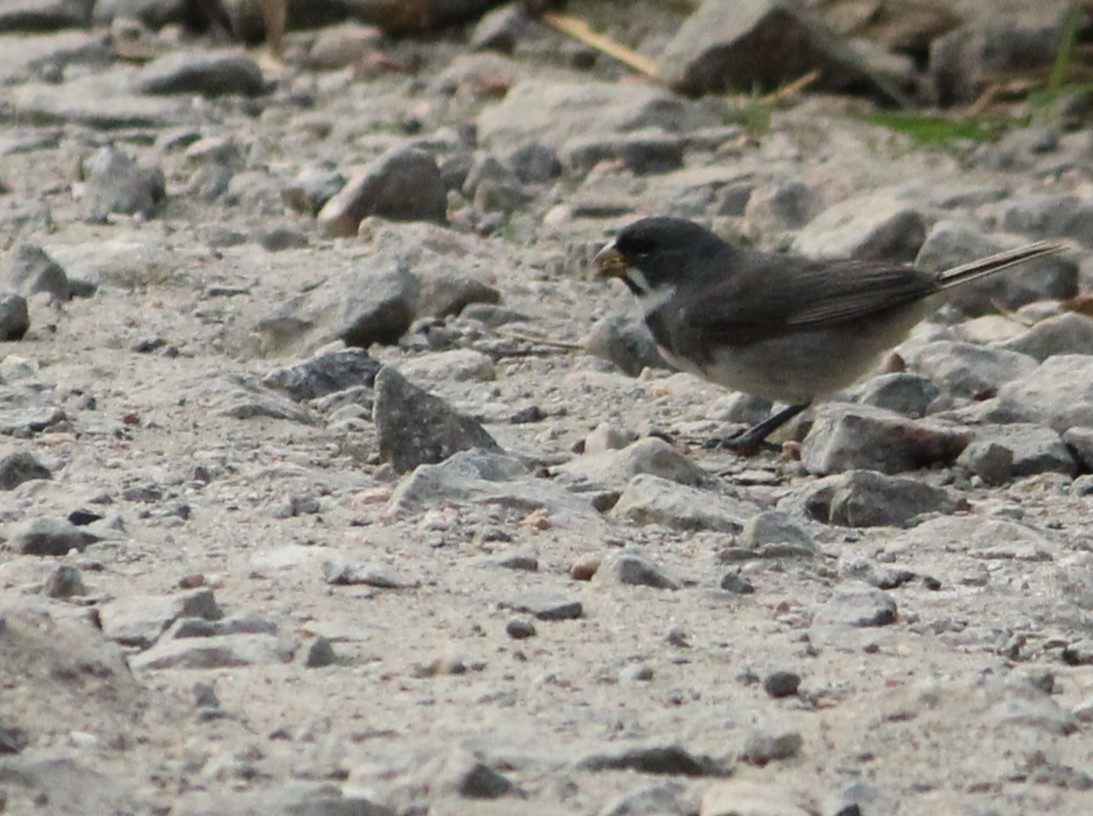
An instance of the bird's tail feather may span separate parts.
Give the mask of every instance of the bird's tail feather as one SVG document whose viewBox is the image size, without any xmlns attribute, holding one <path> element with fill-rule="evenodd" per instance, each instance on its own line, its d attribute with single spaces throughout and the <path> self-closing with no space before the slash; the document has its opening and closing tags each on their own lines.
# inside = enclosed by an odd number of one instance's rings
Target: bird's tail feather
<svg viewBox="0 0 1093 816">
<path fill-rule="evenodd" d="M 1057 254 L 1069 248 L 1069 244 L 1064 241 L 1042 241 L 1005 251 L 952 268 L 939 274 L 938 280 L 940 289 L 946 289 L 985 277 L 1012 266 L 1039 258 Z"/>
</svg>

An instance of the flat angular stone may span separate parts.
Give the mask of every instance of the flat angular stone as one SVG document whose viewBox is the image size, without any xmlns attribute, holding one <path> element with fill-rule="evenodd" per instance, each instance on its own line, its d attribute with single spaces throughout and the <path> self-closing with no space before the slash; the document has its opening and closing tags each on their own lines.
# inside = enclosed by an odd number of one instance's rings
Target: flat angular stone
<svg viewBox="0 0 1093 816">
<path fill-rule="evenodd" d="M 820 481 L 810 488 L 804 505 L 811 516 L 824 522 L 854 527 L 887 526 L 902 526 L 917 516 L 927 513 L 951 514 L 962 506 L 947 491 L 909 478 L 888 476 L 871 470 L 852 470 Z"/>
<path fill-rule="evenodd" d="M 658 476 L 644 474 L 633 477 L 610 512 L 612 516 L 639 524 L 661 524 L 675 529 L 688 530 L 706 530 L 738 533 L 748 519 L 759 511 L 755 505 L 712 490 L 704 490 L 679 484 Z"/>
<path fill-rule="evenodd" d="M 997 395 L 1002 403 L 1013 403 L 1017 409 L 1038 418 L 1061 434 L 1075 426 L 1093 427 L 1093 355 L 1061 355 L 1048 358 L 1035 371 L 1003 386 Z"/>
<path fill-rule="evenodd" d="M 197 94 L 213 97 L 228 94 L 255 96 L 265 91 L 265 82 L 260 67 L 251 57 L 235 51 L 201 52 L 177 51 L 163 55 L 144 66 L 136 84 L 143 93 L 152 95 Z"/>
</svg>

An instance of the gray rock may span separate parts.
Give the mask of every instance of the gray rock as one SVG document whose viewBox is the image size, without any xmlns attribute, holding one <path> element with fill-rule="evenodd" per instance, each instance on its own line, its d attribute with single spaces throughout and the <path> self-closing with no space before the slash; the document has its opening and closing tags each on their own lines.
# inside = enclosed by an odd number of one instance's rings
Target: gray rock
<svg viewBox="0 0 1093 816">
<path fill-rule="evenodd" d="M 815 812 L 796 802 L 796 798 L 786 791 L 787 786 L 777 783 L 768 784 L 740 779 L 734 779 L 729 781 L 720 782 L 707 789 L 702 799 L 701 812 L 702 816 L 809 816 Z"/>
<path fill-rule="evenodd" d="M 836 588 L 831 598 L 817 609 L 814 622 L 818 624 L 828 624 L 846 626 L 855 628 L 878 627 L 894 624 L 897 618 L 897 604 L 888 593 L 874 587 L 858 583 L 842 584 Z"/>
<path fill-rule="evenodd" d="M 998 452 L 988 453 L 992 449 L 1000 448 L 1009 452 L 1009 477 L 1020 478 L 1041 473 L 1061 473 L 1071 476 L 1077 475 L 1077 464 L 1057 432 L 1039 425 L 1020 423 L 979 427 L 975 429 L 975 439 L 957 460 L 957 464 L 969 466 L 972 470 L 982 476 L 973 464 L 983 456 L 999 456 Z M 1001 483 L 1004 479 L 994 482 L 984 476 L 987 483 Z"/>
<path fill-rule="evenodd" d="M 1049 299 L 1066 299 L 1074 296 L 1078 290 L 1078 267 L 1073 259 L 1062 255 L 1037 260 L 952 290 L 948 295 L 949 302 L 968 314 L 980 314 L 993 310 L 996 303 L 1012 311 L 1033 302 Z M 931 271 L 942 271 L 1027 242 L 1024 237 L 986 234 L 977 224 L 956 220 L 942 220 L 932 227 L 915 261 L 917 267 Z"/>
<path fill-rule="evenodd" d="M 198 618 L 214 622 L 223 616 L 212 590 L 208 588 L 199 588 L 166 596 L 137 596 L 117 599 L 103 605 L 100 611 L 103 632 L 111 640 L 123 645 L 146 649 L 158 640 L 163 633 L 175 622 L 185 618 Z"/>
<path fill-rule="evenodd" d="M 12 552 L 27 555 L 50 556 L 63 556 L 72 550 L 81 552 L 89 545 L 98 541 L 99 537 L 62 519 L 42 518 L 35 518 L 18 522 L 9 528 L 3 547 Z"/>
<path fill-rule="evenodd" d="M 123 128 L 154 128 L 167 126 L 183 119 L 189 106 L 187 101 L 173 98 L 142 97 L 133 94 L 126 81 L 114 74 L 92 75 L 59 84 L 28 83 L 18 86 L 13 93 L 14 103 L 19 110 L 21 121 L 30 124 L 48 125 L 57 123 L 80 125 L 97 129 L 109 130 Z"/>
<path fill-rule="evenodd" d="M 637 175 L 662 173 L 681 167 L 683 163 L 683 142 L 679 136 L 658 130 L 647 130 L 620 134 L 595 134 L 576 137 L 567 141 L 563 147 L 561 157 L 563 163 L 574 175 L 583 176 L 594 167 L 604 161 L 618 162 Z"/>
<path fill-rule="evenodd" d="M 403 376 L 416 381 L 424 380 L 442 383 L 453 382 L 489 382 L 496 379 L 496 368 L 491 357 L 481 352 L 465 348 L 458 348 L 444 351 L 429 353 L 400 362 L 398 368 Z"/>
<path fill-rule="evenodd" d="M 243 420 L 261 417 L 284 420 L 302 424 L 313 424 L 315 420 L 305 407 L 300 406 L 284 395 L 263 387 L 256 385 L 237 375 L 227 375 L 210 384 L 210 391 L 219 392 L 223 397 L 223 407 L 218 411 L 221 415 Z"/>
<path fill-rule="evenodd" d="M 457 452 L 476 448 L 499 453 L 501 448 L 477 421 L 452 409 L 446 402 L 411 384 L 394 369 L 383 367 L 376 377 L 373 419 L 377 429 L 380 458 L 389 463 L 399 472 L 406 472 L 424 464 L 437 464 Z"/>
<path fill-rule="evenodd" d="M 296 650 L 292 643 L 278 636 L 259 634 L 242 634 L 202 638 L 162 639 L 149 649 L 133 657 L 130 661 L 134 671 L 173 669 L 205 670 L 290 662 Z"/>
<path fill-rule="evenodd" d="M 817 547 L 811 535 L 799 525 L 785 512 L 775 510 L 758 513 L 747 520 L 739 537 L 739 543 L 744 547 L 760 548 L 770 545 L 788 544 L 812 552 L 817 552 Z"/>
<path fill-rule="evenodd" d="M 538 633 L 532 621 L 526 618 L 521 617 L 510 619 L 506 624 L 505 630 L 507 635 L 516 640 L 521 640 L 533 637 Z"/>
<path fill-rule="evenodd" d="M 322 569 L 324 580 L 330 585 L 364 585 L 387 589 L 407 588 L 411 583 L 402 579 L 391 570 L 383 566 L 352 562 L 340 555 L 334 555 L 324 561 Z"/>
<path fill-rule="evenodd" d="M 22 295 L 11 292 L 0 291 L 0 342 L 19 341 L 25 336 L 30 327 L 29 312 L 26 299 Z"/>
<path fill-rule="evenodd" d="M 93 0 L 18 0 L 10 1 L 0 8 L 0 31 L 50 31 L 54 29 L 70 27 L 86 27 L 90 24 Z"/>
<path fill-rule="evenodd" d="M 172 23 L 180 24 L 186 21 L 190 4 L 185 0 L 97 0 L 94 4 L 94 22 L 109 24 L 116 18 L 129 18 L 138 20 L 153 29 L 158 29 L 165 25 Z"/>
<path fill-rule="evenodd" d="M 656 128 L 669 132 L 681 132 L 712 123 L 714 118 L 709 113 L 687 104 L 669 92 L 649 85 L 626 85 L 605 81 L 563 82 L 544 80 L 526 80 L 512 87 L 501 102 L 483 110 L 477 121 L 480 140 L 501 155 L 534 141 L 558 150 L 572 138 L 593 132 L 602 134 L 621 133 Z"/>
<path fill-rule="evenodd" d="M 432 155 L 416 146 L 402 146 L 393 148 L 368 164 L 341 190 L 327 201 L 317 216 L 321 231 L 327 236 L 349 236 L 355 234 L 360 221 L 367 216 L 376 215 L 395 220 L 419 220 L 443 222 L 446 216 L 447 198 L 441 173 Z"/>
<path fill-rule="evenodd" d="M 804 465 L 813 473 L 827 474 L 856 469 L 874 469 L 888 474 L 927 467 L 936 463 L 951 463 L 970 441 L 972 436 L 968 431 L 936 422 L 913 420 L 872 407 L 833 403 L 819 407 L 812 428 L 804 441 Z"/>
<path fill-rule="evenodd" d="M 473 304 L 484 304 L 495 305 L 501 302 L 501 293 L 496 287 L 477 277 L 448 269 L 444 270 L 438 269 L 421 272 L 420 277 L 420 289 L 416 305 L 416 313 L 420 316 L 429 316 L 441 318 L 462 314 L 467 307 Z"/>
<path fill-rule="evenodd" d="M 622 584 L 647 586 L 659 589 L 680 589 L 681 583 L 643 555 L 631 549 L 613 552 L 605 558 L 593 578 L 593 583 L 604 583 L 609 582 Z"/>
<path fill-rule="evenodd" d="M 853 552 L 845 552 L 839 557 L 838 568 L 838 576 L 845 581 L 857 581 L 865 583 L 883 590 L 893 589 L 903 586 L 918 577 L 912 571 L 880 563 Z"/>
<path fill-rule="evenodd" d="M 617 770 L 628 770 L 649 774 L 683 775 L 695 777 L 704 776 L 720 776 L 725 774 L 725 769 L 711 757 L 690 752 L 684 747 L 673 741 L 649 741 L 635 744 L 611 745 L 603 750 L 590 753 L 577 760 L 576 765 L 578 769 L 592 771 Z"/>
<path fill-rule="evenodd" d="M 656 343 L 646 325 L 639 317 L 627 313 L 609 315 L 598 319 L 581 343 L 589 354 L 612 362 L 628 375 L 637 377 L 644 368 L 668 368 L 658 350 Z"/>
<path fill-rule="evenodd" d="M 50 573 L 43 587 L 44 593 L 51 598 L 64 599 L 89 594 L 83 579 L 81 570 L 75 566 L 63 564 L 56 564 Z"/>
<path fill-rule="evenodd" d="M 137 80 L 137 86 L 143 93 L 155 95 L 188 94 L 198 94 L 211 97 L 232 94 L 255 96 L 265 92 L 265 82 L 261 69 L 251 57 L 233 50 L 203 52 L 173 51 L 157 58 L 143 68 Z"/>
<path fill-rule="evenodd" d="M 318 636 L 307 646 L 304 661 L 305 668 L 322 668 L 338 663 L 338 657 L 330 641 L 326 637 Z"/>
<path fill-rule="evenodd" d="M 647 436 L 620 450 L 608 450 L 597 453 L 588 453 L 562 466 L 561 470 L 571 475 L 608 486 L 625 484 L 639 474 L 649 474 L 683 484 L 698 486 L 709 482 L 710 478 L 705 471 L 662 439 Z"/>
<path fill-rule="evenodd" d="M 773 761 L 791 759 L 799 755 L 803 747 L 803 737 L 797 730 L 777 730 L 764 729 L 752 732 L 745 741 L 740 758 L 745 763 L 762 767 Z"/>
<path fill-rule="evenodd" d="M 83 171 L 85 179 L 85 207 L 89 218 L 96 221 L 104 220 L 110 214 L 139 214 L 149 217 L 153 216 L 166 197 L 165 179 L 162 170 L 157 166 L 142 166 L 125 151 L 111 145 L 99 149 L 84 162 Z"/>
<path fill-rule="evenodd" d="M 935 341 L 920 347 L 912 356 L 909 362 L 916 371 L 930 379 L 946 394 L 957 397 L 965 397 L 980 400 L 986 397 L 994 396 L 1002 385 L 1030 374 L 1037 366 L 1037 361 L 1030 356 L 1003 349 L 984 347 L 969 343 L 954 341 Z"/>
<path fill-rule="evenodd" d="M 929 406 L 940 395 L 940 390 L 936 384 L 927 377 L 911 372 L 898 372 L 873 377 L 863 384 L 857 394 L 857 401 L 862 404 L 894 412 L 910 418 L 920 418 L 924 416 Z"/>
<path fill-rule="evenodd" d="M 633 477 L 610 512 L 612 516 L 642 525 L 659 524 L 682 530 L 706 530 L 737 533 L 748 519 L 758 512 L 758 508 L 748 502 L 711 490 L 704 490 L 683 485 L 654 475 L 644 474 Z"/>
<path fill-rule="evenodd" d="M 311 216 L 317 216 L 323 206 L 345 186 L 347 179 L 335 170 L 319 167 L 311 167 L 301 171 L 281 191 L 282 201 L 294 211 Z"/>
<path fill-rule="evenodd" d="M 507 53 L 511 53 L 518 42 L 532 23 L 532 19 L 523 3 L 517 2 L 510 2 L 484 14 L 473 28 L 470 37 L 470 45 L 476 49 L 491 49 Z"/>
<path fill-rule="evenodd" d="M 580 600 L 567 595 L 545 591 L 534 591 L 523 594 L 519 597 L 500 603 L 502 607 L 518 612 L 529 614 L 538 620 L 549 621 L 572 620 L 581 618 L 584 613 L 583 605 Z"/>
<path fill-rule="evenodd" d="M 909 263 L 914 261 L 926 238 L 927 228 L 923 214 L 897 197 L 884 193 L 870 193 L 843 201 L 825 210 L 805 225 L 793 242 L 794 251 L 812 258 L 849 258 L 897 263 Z"/>
<path fill-rule="evenodd" d="M 188 617 L 185 612 L 170 625 L 162 636 L 164 638 L 212 637 L 237 634 L 277 634 L 278 628 L 276 623 L 249 612 L 238 613 L 227 617 L 211 619 L 205 615 L 220 615 L 218 607 L 206 608 L 198 604 L 193 604 L 200 617 Z"/>
<path fill-rule="evenodd" d="M 799 181 L 778 181 L 755 187 L 751 192 L 744 210 L 744 227 L 750 232 L 760 236 L 764 236 L 802 227 L 813 219 L 820 205 L 816 195 L 809 186 Z"/>
<path fill-rule="evenodd" d="M 1020 336 L 1000 344 L 1000 348 L 1030 356 L 1040 362 L 1053 355 L 1076 354 L 1093 354 L 1093 318 L 1074 312 L 1066 312 L 1042 320 Z"/>
<path fill-rule="evenodd" d="M 333 25 L 321 29 L 307 52 L 305 63 L 308 68 L 321 71 L 345 69 L 364 62 L 369 56 L 380 48 L 384 34 L 376 27 L 363 25 L 353 22 L 346 22 L 339 25 Z M 300 25 L 294 16 L 294 23 Z M 260 21 L 263 28 L 265 21 Z"/>
<path fill-rule="evenodd" d="M 29 451 L 19 451 L 3 457 L 0 461 L 0 490 L 10 490 L 27 481 L 39 479 L 46 480 L 53 478 L 50 470 L 39 462 Z"/>
<path fill-rule="evenodd" d="M 1093 426 L 1093 355 L 1061 355 L 1048 358 L 1034 372 L 1003 386 L 998 393 L 1000 402 L 1014 404 L 1017 409 L 1047 424 L 1060 434 L 1075 426 Z"/>
<path fill-rule="evenodd" d="M 1060 33 L 1057 18 L 1049 25 L 1027 25 L 1008 15 L 990 15 L 960 27 L 932 41 L 930 45 L 929 69 L 938 101 L 945 106 L 974 102 L 1000 76 L 1030 72 L 1052 66 L 1058 49 Z"/>
<path fill-rule="evenodd" d="M 1062 436 L 1063 440 L 1073 452 L 1086 470 L 1093 471 L 1093 426 L 1087 427 L 1073 427 L 1067 430 Z"/>
<path fill-rule="evenodd" d="M 37 245 L 24 241 L 19 241 L 4 252 L 0 264 L 0 287 L 10 289 L 22 296 L 28 296 L 41 292 L 48 293 L 53 300 L 66 301 L 71 297 L 69 280 L 63 268 Z"/>
<path fill-rule="evenodd" d="M 1039 238 L 1071 238 L 1086 247 L 1093 246 L 1093 200 L 1072 195 L 1039 194 L 1010 199 L 1000 207 L 1001 223 L 1006 230 Z"/>
<path fill-rule="evenodd" d="M 523 184 L 546 184 L 559 177 L 563 169 L 560 157 L 554 149 L 544 144 L 536 142 L 530 142 L 510 152 L 505 162 Z"/>
<path fill-rule="evenodd" d="M 244 791 L 191 792 L 177 796 L 172 804 L 173 816 L 253 816 L 258 813 L 272 816 L 395 816 L 396 811 L 363 795 L 343 796 L 339 786 L 331 783 L 307 782 L 296 780 L 286 784 L 277 784 Z"/>
<path fill-rule="evenodd" d="M 598 812 L 597 816 L 686 816 L 693 813 L 693 809 L 681 795 L 682 791 L 679 785 L 643 785 L 620 795 L 608 801 Z"/>
<path fill-rule="evenodd" d="M 819 16 L 796 4 L 777 0 L 711 0 L 701 5 L 683 24 L 661 54 L 658 71 L 660 78 L 675 90 L 691 95 L 758 89 L 774 90 L 814 70 L 822 72 L 817 87 L 836 92 L 864 93 L 884 102 L 898 101 L 900 95 L 870 73 L 862 60 L 844 40 L 827 26 Z"/>
<path fill-rule="evenodd" d="M 374 343 L 393 344 L 409 329 L 414 319 L 421 284 L 402 260 L 385 255 L 371 259 L 367 266 L 355 266 L 334 277 L 313 292 L 284 304 L 274 315 L 261 321 L 258 326 L 265 351 L 271 353 L 293 348 L 313 347 L 339 339 L 349 346 L 366 348 Z"/>
<path fill-rule="evenodd" d="M 48 395 L 27 389 L 0 386 L 0 434 L 25 438 L 65 420 L 65 412 L 48 401 Z"/>
<path fill-rule="evenodd" d="M 819 816 L 872 816 L 876 814 L 892 813 L 896 809 L 892 800 L 876 787 L 862 782 L 854 782 L 837 791 L 824 797 Z"/>
<path fill-rule="evenodd" d="M 302 402 L 357 386 L 372 388 L 381 364 L 362 349 L 354 348 L 322 355 L 296 365 L 271 371 L 262 380 L 262 385 L 284 391 L 293 399 Z"/>
<path fill-rule="evenodd" d="M 465 749 L 456 749 L 423 765 L 410 787 L 421 789 L 407 791 L 408 796 L 437 792 L 453 794 L 465 799 L 480 800 L 490 800 L 508 796 L 518 796 L 522 793 L 512 782 L 488 764 L 480 755 Z"/>
<path fill-rule="evenodd" d="M 51 31 L 51 33 L 5 36 L 0 51 L 0 81 L 7 85 L 30 81 L 57 82 L 71 68 L 101 68 L 110 64 L 113 56 L 107 40 L 101 33 L 81 31 Z M 5 141 L 4 154 L 46 148 L 54 138 L 47 133 L 39 133 L 36 138 L 23 133 Z M 0 5 L 0 15 L 11 8 L 13 2 Z M 0 16 L 0 27 L 4 18 Z M 66 0 L 73 3 L 80 0 Z M 36 0 L 24 0 L 32 3 Z"/>
<path fill-rule="evenodd" d="M 762 683 L 764 691 L 773 698 L 781 698 L 796 695 L 802 678 L 799 674 L 786 670 L 777 670 L 769 673 L 763 678 Z"/>
<path fill-rule="evenodd" d="M 908 478 L 888 476 L 871 470 L 852 470 L 820 481 L 810 488 L 804 505 L 812 517 L 824 522 L 853 527 L 886 526 L 901 526 L 926 513 L 952 514 L 961 506 L 946 490 Z"/>
<path fill-rule="evenodd" d="M 986 439 L 973 441 L 958 457 L 957 464 L 966 468 L 977 475 L 988 485 L 998 485 L 1009 481 L 1013 475 L 1013 463 L 1014 453 L 1011 448 L 997 441 Z"/>
</svg>

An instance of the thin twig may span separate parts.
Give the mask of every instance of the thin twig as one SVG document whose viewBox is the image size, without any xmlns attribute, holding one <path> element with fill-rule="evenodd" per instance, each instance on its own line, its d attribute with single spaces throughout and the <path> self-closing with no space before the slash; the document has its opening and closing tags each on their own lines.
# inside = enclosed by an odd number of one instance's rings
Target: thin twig
<svg viewBox="0 0 1093 816">
<path fill-rule="evenodd" d="M 500 336 L 539 345 L 543 345 L 570 350 L 579 350 L 583 351 L 585 348 L 584 344 L 578 342 L 555 340 L 537 337 L 527 334 L 510 330 L 504 330 L 498 328 L 493 331 Z"/>
<path fill-rule="evenodd" d="M 816 83 L 822 76 L 822 70 L 816 69 L 807 73 L 793 81 L 760 98 L 760 102 L 767 104 L 775 103 L 802 90 Z"/>
<path fill-rule="evenodd" d="M 656 63 L 647 57 L 603 35 L 594 32 L 585 20 L 569 15 L 547 12 L 540 18 L 549 25 L 573 38 L 606 54 L 647 76 L 654 77 L 657 72 Z"/>
</svg>

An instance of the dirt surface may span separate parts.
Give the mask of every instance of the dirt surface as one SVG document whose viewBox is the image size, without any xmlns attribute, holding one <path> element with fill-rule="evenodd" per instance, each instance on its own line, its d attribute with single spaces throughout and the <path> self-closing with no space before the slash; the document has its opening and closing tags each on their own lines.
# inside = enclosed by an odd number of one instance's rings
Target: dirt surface
<svg viewBox="0 0 1093 816">
<path fill-rule="evenodd" d="M 610 162 L 541 187 L 487 237 L 461 227 L 367 219 L 356 237 L 324 238 L 313 219 L 285 208 L 280 191 L 303 169 L 325 163 L 347 176 L 388 147 L 417 139 L 449 158 L 458 129 L 498 102 L 492 73 L 439 91 L 436 78 L 469 53 L 464 32 L 385 44 L 383 65 L 364 80 L 350 71 L 318 72 L 295 64 L 317 33 L 290 32 L 285 65 L 266 68 L 271 94 L 203 100 L 178 128 L 233 141 L 244 157 L 228 193 L 207 197 L 192 159 L 164 144 L 165 127 L 108 131 L 7 121 L 9 132 L 54 134 L 44 147 L 0 158 L 7 210 L 48 205 L 52 227 L 28 235 L 95 294 L 61 303 L 31 295 L 31 332 L 0 347 L 0 382 L 63 409 L 64 421 L 0 440 L 0 455 L 28 451 L 53 474 L 0 494 L 6 539 L 18 523 L 91 511 L 99 542 L 57 558 L 1 552 L 0 725 L 26 740 L 0 762 L 0 813 L 202 813 L 657 814 L 717 814 L 1084 814 L 1093 796 L 1090 497 L 1072 490 L 1075 474 L 1041 473 L 990 487 L 953 464 L 902 474 L 949 491 L 961 508 L 900 527 L 845 527 L 811 520 L 799 508 L 816 481 L 788 448 L 745 460 L 701 445 L 722 432 L 732 399 L 723 390 L 659 368 L 631 377 L 578 347 L 598 318 L 630 308 L 627 293 L 594 279 L 588 260 L 609 231 L 637 215 L 685 208 L 692 175 L 742 168 L 756 182 L 793 175 L 831 205 L 859 191 L 902 184 L 921 190 L 1000 186 L 1011 196 L 1046 190 L 1033 169 L 961 168 L 966 149 L 922 148 L 843 114 L 860 103 L 822 97 L 774 111 L 769 127 L 717 155 L 695 151 L 676 173 L 638 175 Z M 332 414 L 259 385 L 269 371 L 307 359 L 317 343 L 271 352 L 260 327 L 297 298 L 338 288 L 386 247 L 407 258 L 424 246 L 455 273 L 487 282 L 523 320 L 496 329 L 457 317 L 436 321 L 493 364 L 463 378 L 461 364 L 420 342 L 371 347 L 371 355 L 482 424 L 527 474 L 479 494 L 438 487 L 415 503 L 399 493 L 413 477 L 381 463 L 370 413 Z M 628 482 L 616 474 L 583 482 L 565 471 L 591 430 L 605 422 L 638 439 L 659 434 L 706 475 L 698 495 L 788 510 L 815 547 L 815 554 L 742 555 L 741 530 L 636 522 L 605 510 Z M 225 635 L 237 665 L 204 668 L 140 663 L 165 645 L 124 643 L 119 620 L 172 621 L 158 606 L 209 588 L 226 620 L 250 616 L 277 631 Z M 152 218 L 117 216 L 89 224 L 79 162 L 107 143 L 164 168 L 167 202 Z M 511 59 L 516 81 L 617 81 L 619 67 L 542 31 L 540 45 Z M 570 577 L 576 562 L 603 563 L 633 549 L 664 571 L 665 588 Z M 44 589 L 57 563 L 79 568 L 86 592 L 61 600 Z M 365 584 L 328 583 L 323 564 L 341 560 L 373 571 Z M 888 625 L 858 626 L 854 610 L 880 603 L 866 588 L 896 602 Z M 259 241 L 283 225 L 307 245 L 271 252 Z M 799 676 L 799 688 L 777 698 L 764 685 L 780 671 Z M 1089 192 L 1086 171 L 1058 180 L 1050 192 Z M 330 665 L 304 665 L 315 641 L 333 646 Z M 578 618 L 543 620 L 562 602 L 580 602 Z M 755 230 L 759 245 L 785 245 L 787 232 Z M 910 573 L 897 587 L 876 588 L 885 569 Z M 509 782 L 487 797 L 483 767 Z M 722 578 L 737 573 L 754 591 L 722 589 Z M 270 418 L 269 402 L 299 409 L 299 417 Z M 315 803 L 340 791 L 345 810 Z M 689 761 L 654 763 L 675 748 Z M 731 806 L 710 804 L 722 784 Z"/>
</svg>

